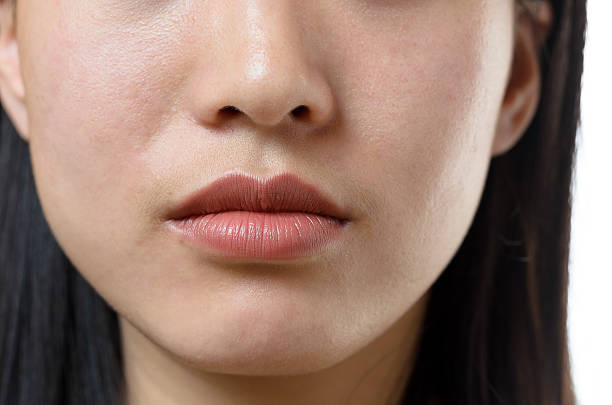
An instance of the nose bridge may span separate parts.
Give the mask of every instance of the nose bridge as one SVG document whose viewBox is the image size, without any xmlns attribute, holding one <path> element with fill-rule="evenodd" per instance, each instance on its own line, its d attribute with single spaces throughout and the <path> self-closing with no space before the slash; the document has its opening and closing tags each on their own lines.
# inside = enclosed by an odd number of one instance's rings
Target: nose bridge
<svg viewBox="0 0 612 405">
<path fill-rule="evenodd" d="M 204 100 L 199 106 L 199 113 L 205 121 L 215 123 L 228 118 L 222 111 L 238 110 L 258 125 L 273 126 L 284 120 L 287 114 L 301 110 L 307 110 L 309 119 L 321 122 L 329 119 L 332 107 L 331 92 L 322 74 L 313 68 L 308 59 L 308 51 L 304 46 L 295 10 L 290 9 L 297 3 L 290 0 L 234 0 L 223 12 L 228 14 L 217 21 L 223 21 L 220 30 L 220 47 L 224 51 L 219 53 L 219 76 L 206 85 L 207 94 L 199 95 Z"/>
<path fill-rule="evenodd" d="M 236 63 L 237 67 L 246 66 L 245 78 L 249 83 L 258 84 L 274 71 L 281 73 L 291 64 L 297 64 L 295 58 L 299 50 L 291 48 L 291 35 L 296 35 L 290 28 L 291 22 L 285 6 L 286 2 L 281 0 L 277 2 L 251 0 L 247 2 L 248 6 L 244 9 L 245 19 L 244 29 L 240 33 L 240 38 L 246 45 L 241 57 L 247 59 L 247 63 Z"/>
</svg>

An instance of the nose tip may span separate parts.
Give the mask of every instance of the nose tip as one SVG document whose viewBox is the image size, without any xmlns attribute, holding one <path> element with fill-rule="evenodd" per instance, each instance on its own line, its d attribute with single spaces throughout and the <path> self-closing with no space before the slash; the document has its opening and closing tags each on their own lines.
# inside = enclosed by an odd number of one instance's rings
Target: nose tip
<svg viewBox="0 0 612 405">
<path fill-rule="evenodd" d="M 334 115 L 334 100 L 331 88 L 322 71 L 314 65 L 307 55 L 313 56 L 307 38 L 299 36 L 305 31 L 296 27 L 295 13 L 282 7 L 273 8 L 260 6 L 261 10 L 249 11 L 244 21 L 234 21 L 240 13 L 227 13 L 230 17 L 217 19 L 227 23 L 222 27 L 224 34 L 218 45 L 222 52 L 211 52 L 201 58 L 209 65 L 195 73 L 190 101 L 198 120 L 212 126 L 219 126 L 234 120 L 250 121 L 253 125 L 269 127 L 276 126 L 287 120 L 319 125 L 327 123 Z M 281 3 L 286 6 L 290 3 Z"/>
<path fill-rule="evenodd" d="M 250 121 L 257 126 L 271 127 L 279 125 L 285 120 L 296 121 L 317 125 L 323 125 L 331 119 L 334 110 L 333 97 L 328 85 L 324 80 L 315 78 L 308 80 L 303 80 L 295 76 L 295 69 L 276 68 L 270 70 L 270 74 L 258 79 L 252 80 L 247 84 L 235 76 L 226 76 L 223 80 L 222 85 L 215 88 L 208 86 L 207 95 L 203 95 L 197 113 L 201 121 L 214 126 L 221 125 L 231 120 L 241 119 Z"/>
<path fill-rule="evenodd" d="M 239 119 L 247 120 L 258 126 L 271 127 L 280 125 L 283 121 L 288 120 L 320 125 L 324 124 L 330 120 L 333 114 L 333 101 L 331 93 L 323 84 L 319 90 L 312 83 L 309 88 L 300 89 L 290 85 L 283 86 L 273 79 L 263 80 L 258 88 L 236 88 L 232 91 L 228 91 L 229 97 L 212 100 L 203 112 L 205 121 L 213 125 L 218 125 L 230 120 Z M 260 87 L 271 87 L 266 89 Z"/>
</svg>

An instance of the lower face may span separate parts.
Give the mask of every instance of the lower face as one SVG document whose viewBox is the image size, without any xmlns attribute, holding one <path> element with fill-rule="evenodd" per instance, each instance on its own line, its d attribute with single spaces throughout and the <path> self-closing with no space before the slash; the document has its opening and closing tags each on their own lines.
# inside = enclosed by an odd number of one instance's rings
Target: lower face
<svg viewBox="0 0 612 405">
<path fill-rule="evenodd" d="M 355 353 L 389 328 L 425 294 L 461 245 L 478 206 L 491 156 L 491 146 L 511 60 L 513 9 L 511 0 L 394 0 L 274 1 L 274 9 L 255 1 L 206 2 L 184 1 L 65 0 L 61 2 L 19 1 L 18 34 L 28 110 L 30 145 L 35 181 L 45 215 L 60 246 L 82 275 L 119 314 L 158 345 L 182 359 L 210 371 L 244 374 L 304 373 L 323 369 Z M 351 214 L 352 223 L 330 247 L 310 256 L 285 262 L 219 259 L 181 240 L 163 221 L 163 214 L 181 198 L 234 168 L 264 176 L 289 171 L 320 187 Z M 218 131 L 198 120 L 225 89 L 238 90 L 257 62 L 268 73 L 244 102 L 259 102 L 300 75 L 319 78 L 318 86 L 333 98 L 333 118 L 324 124 L 285 124 L 263 129 L 244 116 Z M 231 105 L 235 93 L 227 92 L 225 101 Z"/>
</svg>

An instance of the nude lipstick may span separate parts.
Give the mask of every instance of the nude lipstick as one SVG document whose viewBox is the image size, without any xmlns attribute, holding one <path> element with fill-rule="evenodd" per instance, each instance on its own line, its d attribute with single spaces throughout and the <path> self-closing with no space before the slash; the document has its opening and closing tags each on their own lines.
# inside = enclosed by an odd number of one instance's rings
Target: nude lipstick
<svg viewBox="0 0 612 405">
<path fill-rule="evenodd" d="M 337 205 L 314 186 L 303 181 L 296 175 L 289 173 L 279 174 L 265 181 L 239 172 L 231 172 L 188 197 L 173 210 L 167 222 L 171 229 L 190 242 L 210 250 L 223 257 L 268 259 L 266 260 L 299 258 L 318 252 L 341 235 L 351 221 Z"/>
</svg>

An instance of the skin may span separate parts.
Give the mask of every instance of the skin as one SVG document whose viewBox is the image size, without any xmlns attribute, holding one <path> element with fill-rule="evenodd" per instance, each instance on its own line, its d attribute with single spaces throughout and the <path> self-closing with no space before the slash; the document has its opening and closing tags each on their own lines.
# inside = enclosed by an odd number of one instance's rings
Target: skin
<svg viewBox="0 0 612 405">
<path fill-rule="evenodd" d="M 509 151 L 519 140 L 535 113 L 541 90 L 536 54 L 552 21 L 549 3 L 541 3 L 532 24 L 511 0 L 274 0 L 185 1 L 164 0 L 20 0 L 14 20 L 11 3 L 2 0 L 0 46 L 0 98 L 22 139 L 29 143 L 36 185 L 45 215 L 58 242 L 78 270 L 119 315 L 129 404 L 366 404 L 395 403 L 411 371 L 431 285 L 444 270 L 463 241 L 478 206 L 490 160 Z M 348 212 L 353 221 L 338 245 L 303 260 L 278 263 L 216 259 L 180 241 L 163 223 L 165 213 L 183 198 L 233 168 L 266 177 L 288 170 L 317 185 Z M 292 108 L 306 104 L 311 114 L 291 115 Z M 218 111 L 229 104 L 241 110 L 233 115 Z"/>
</svg>

